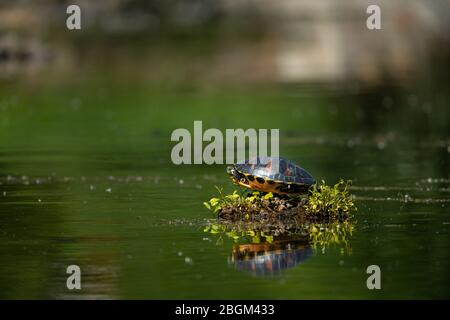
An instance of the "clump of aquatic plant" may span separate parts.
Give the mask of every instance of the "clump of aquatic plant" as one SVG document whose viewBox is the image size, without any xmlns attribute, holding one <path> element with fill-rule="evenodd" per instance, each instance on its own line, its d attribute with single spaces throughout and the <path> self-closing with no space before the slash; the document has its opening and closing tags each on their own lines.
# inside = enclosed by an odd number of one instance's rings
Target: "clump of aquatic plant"
<svg viewBox="0 0 450 320">
<path fill-rule="evenodd" d="M 216 187 L 219 192 L 220 197 L 215 197 L 211 198 L 208 202 L 204 202 L 205 207 L 212 211 L 214 213 L 219 213 L 224 210 L 232 207 L 238 210 L 245 211 L 257 209 L 269 209 L 270 199 L 274 197 L 272 193 L 268 193 L 264 195 L 257 191 L 253 192 L 250 196 L 243 196 L 239 194 L 235 190 L 232 194 L 224 195 L 222 189 L 218 187 Z"/>
<path fill-rule="evenodd" d="M 222 189 L 218 187 L 219 196 L 215 197 L 204 203 L 205 207 L 215 214 L 216 219 L 210 221 L 203 231 L 218 235 L 221 242 L 223 234 L 237 242 L 244 241 L 254 243 L 266 242 L 271 243 L 275 240 L 285 237 L 300 237 L 310 242 L 313 247 L 321 247 L 323 251 L 325 247 L 332 244 L 341 245 L 348 248 L 348 238 L 352 235 L 353 225 L 348 220 L 351 213 L 355 208 L 351 195 L 348 190 L 351 181 L 341 181 L 333 186 L 327 186 L 323 181 L 312 189 L 309 197 L 298 197 L 280 196 L 269 193 L 256 192 L 239 194 L 236 190 L 231 194 L 225 195 Z"/>
<path fill-rule="evenodd" d="M 263 193 L 255 191 L 250 194 L 243 195 L 236 192 L 235 190 L 232 194 L 224 195 L 222 189 L 217 187 L 219 193 L 219 197 L 213 197 L 208 202 L 204 202 L 205 207 L 207 208 L 220 218 L 224 218 L 230 220 L 253 220 L 256 218 L 261 219 L 268 215 L 276 214 L 299 206 L 300 203 L 305 203 L 298 199 L 282 198 L 276 197 L 271 193 Z"/>
<path fill-rule="evenodd" d="M 289 198 L 282 198 L 275 196 L 271 193 L 263 193 L 256 191 L 246 195 L 238 194 L 236 191 L 228 195 L 223 194 L 222 189 L 218 188 L 220 195 L 203 204 L 217 216 L 217 226 L 213 225 L 206 230 L 215 233 L 220 230 L 232 238 L 237 239 L 244 237 L 250 237 L 254 243 L 265 240 L 270 242 L 273 237 L 288 234 L 300 224 L 301 224 L 304 216 L 304 210 L 303 205 L 306 200 L 293 199 Z"/>
<path fill-rule="evenodd" d="M 340 218 L 338 217 L 348 216 L 352 211 L 356 210 L 352 197 L 348 190 L 351 184 L 350 180 L 347 181 L 341 180 L 333 186 L 327 186 L 323 180 L 320 184 L 312 186 L 311 194 L 304 206 L 306 214 L 310 216 L 319 217 Z"/>
<path fill-rule="evenodd" d="M 205 207 L 221 218 L 232 220 L 248 220 L 254 218 L 260 218 L 266 215 L 273 215 L 285 213 L 294 214 L 302 214 L 310 218 L 329 219 L 347 218 L 352 212 L 356 210 L 352 197 L 348 189 L 352 182 L 342 180 L 333 186 L 327 186 L 323 180 L 319 185 L 314 185 L 311 189 L 309 197 L 302 197 L 276 196 L 271 193 L 264 193 L 256 191 L 249 194 L 240 194 L 236 191 L 228 195 L 224 195 L 222 189 L 217 187 L 220 196 L 211 198 L 208 202 L 204 202 Z"/>
</svg>

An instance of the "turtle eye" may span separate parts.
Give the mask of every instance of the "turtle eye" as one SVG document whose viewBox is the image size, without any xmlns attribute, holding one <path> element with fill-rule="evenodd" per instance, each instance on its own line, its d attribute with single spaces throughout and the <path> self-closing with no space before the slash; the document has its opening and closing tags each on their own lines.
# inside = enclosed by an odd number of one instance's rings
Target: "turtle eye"
<svg viewBox="0 0 450 320">
<path fill-rule="evenodd" d="M 241 183 L 245 183 L 246 181 L 246 179 L 245 178 L 241 178 L 240 181 Z"/>
<path fill-rule="evenodd" d="M 235 169 L 233 167 L 229 166 L 228 168 L 227 166 L 227 173 L 233 175 L 235 174 Z"/>
</svg>

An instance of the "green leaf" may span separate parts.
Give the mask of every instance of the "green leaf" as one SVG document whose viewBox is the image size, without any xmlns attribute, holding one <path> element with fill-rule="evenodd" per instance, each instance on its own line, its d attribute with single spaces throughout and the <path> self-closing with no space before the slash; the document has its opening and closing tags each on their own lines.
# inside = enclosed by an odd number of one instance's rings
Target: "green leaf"
<svg viewBox="0 0 450 320">
<path fill-rule="evenodd" d="M 270 192 L 266 194 L 263 198 L 263 199 L 268 200 L 272 198 L 273 196 L 272 192 Z"/>
<path fill-rule="evenodd" d="M 210 198 L 210 203 L 212 206 L 216 206 L 219 202 L 220 200 L 217 198 L 212 198 L 211 200 Z"/>
<path fill-rule="evenodd" d="M 260 237 L 259 236 L 255 236 L 252 238 L 252 242 L 255 243 L 260 243 Z"/>
</svg>

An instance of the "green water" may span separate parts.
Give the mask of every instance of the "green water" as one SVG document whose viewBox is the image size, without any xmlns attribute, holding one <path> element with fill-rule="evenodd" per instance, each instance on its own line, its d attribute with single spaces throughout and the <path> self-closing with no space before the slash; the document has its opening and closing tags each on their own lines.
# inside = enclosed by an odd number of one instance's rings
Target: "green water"
<svg viewBox="0 0 450 320">
<path fill-rule="evenodd" d="M 238 90 L 208 90 L 123 83 L 93 81 L 85 84 L 21 85 L 3 85 L 0 94 L 0 298 L 61 298 L 190 299 L 231 298 L 235 299 L 374 298 L 450 298 L 450 178 L 448 169 L 450 157 L 448 98 L 445 89 L 420 90 L 416 87 L 391 91 L 354 93 L 293 88 L 273 88 Z M 358 210 L 349 252 L 343 252 L 339 246 L 315 249 L 298 264 L 273 275 L 258 276 L 229 264 L 234 242 L 227 239 L 218 244 L 215 235 L 203 234 L 203 226 L 211 214 L 201 204 L 215 194 L 215 185 L 223 186 L 227 192 L 234 189 L 226 175 L 224 165 L 173 165 L 170 160 L 170 133 L 178 127 L 193 131 L 193 120 L 202 120 L 204 128 L 280 128 L 280 154 L 300 164 L 319 179 L 334 183 L 340 178 L 353 179 L 353 192 Z M 79 265 L 82 273 L 82 289 L 71 291 L 66 288 L 66 267 L 72 264 Z M 380 265 L 382 290 L 368 290 L 366 268 L 371 264 Z"/>
</svg>

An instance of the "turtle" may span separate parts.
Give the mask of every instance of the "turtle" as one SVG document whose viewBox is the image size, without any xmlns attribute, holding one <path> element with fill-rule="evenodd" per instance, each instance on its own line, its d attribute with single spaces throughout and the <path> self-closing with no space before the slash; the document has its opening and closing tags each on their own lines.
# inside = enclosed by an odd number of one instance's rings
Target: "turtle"
<svg viewBox="0 0 450 320">
<path fill-rule="evenodd" d="M 285 194 L 289 195 L 304 194 L 308 193 L 311 187 L 316 184 L 316 179 L 304 169 L 293 162 L 284 158 L 278 157 L 256 157 L 258 158 L 247 159 L 231 166 L 227 166 L 227 172 L 234 183 L 240 186 L 250 189 L 265 192 L 271 192 L 275 194 Z"/>
</svg>

